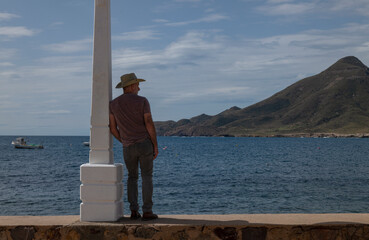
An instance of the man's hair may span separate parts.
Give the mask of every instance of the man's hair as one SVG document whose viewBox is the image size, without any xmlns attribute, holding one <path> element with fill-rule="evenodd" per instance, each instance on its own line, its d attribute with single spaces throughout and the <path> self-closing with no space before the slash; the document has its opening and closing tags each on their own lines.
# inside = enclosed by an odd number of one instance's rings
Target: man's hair
<svg viewBox="0 0 369 240">
<path fill-rule="evenodd" d="M 130 84 L 132 85 L 129 85 L 125 87 L 123 87 L 123 92 L 125 93 L 127 90 L 129 88 L 133 85 L 135 84 Z"/>
</svg>

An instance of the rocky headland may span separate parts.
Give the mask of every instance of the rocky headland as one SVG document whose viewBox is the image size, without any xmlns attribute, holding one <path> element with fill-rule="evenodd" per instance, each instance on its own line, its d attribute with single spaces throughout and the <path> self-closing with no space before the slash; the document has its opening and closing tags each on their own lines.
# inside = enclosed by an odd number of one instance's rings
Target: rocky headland
<svg viewBox="0 0 369 240">
<path fill-rule="evenodd" d="M 236 137 L 369 137 L 369 69 L 357 57 L 349 56 L 341 59 L 319 74 L 300 80 L 281 91 L 262 101 L 244 108 L 233 107 L 213 116 L 204 114 L 188 119 L 184 119 L 177 121 L 167 121 L 155 122 L 158 135 L 165 136 L 213 136 Z"/>
</svg>

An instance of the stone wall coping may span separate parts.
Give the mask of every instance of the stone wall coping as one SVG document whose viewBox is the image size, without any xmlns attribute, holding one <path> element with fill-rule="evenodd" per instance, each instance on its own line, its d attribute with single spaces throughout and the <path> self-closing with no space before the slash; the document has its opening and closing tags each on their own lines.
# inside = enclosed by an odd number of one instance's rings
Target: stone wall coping
<svg viewBox="0 0 369 240">
<path fill-rule="evenodd" d="M 369 213 L 338 213 L 334 214 L 328 213 L 330 214 L 238 214 L 216 215 L 159 215 L 159 219 L 145 222 L 140 220 L 131 221 L 127 215 L 116 222 L 80 222 L 80 215 L 50 216 L 0 216 L 0 227 L 19 226 L 104 226 L 129 225 L 134 225 L 173 226 L 199 225 L 216 226 L 266 225 L 343 225 L 351 224 L 355 225 L 360 224 L 369 224 Z"/>
</svg>

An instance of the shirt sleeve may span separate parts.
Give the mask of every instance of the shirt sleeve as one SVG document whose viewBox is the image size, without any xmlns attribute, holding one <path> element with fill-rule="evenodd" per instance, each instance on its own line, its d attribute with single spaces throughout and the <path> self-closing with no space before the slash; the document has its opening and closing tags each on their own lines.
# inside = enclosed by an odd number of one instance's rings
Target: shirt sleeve
<svg viewBox="0 0 369 240">
<path fill-rule="evenodd" d="M 150 105 L 147 99 L 145 97 L 144 104 L 144 114 L 147 113 L 151 113 Z"/>
</svg>

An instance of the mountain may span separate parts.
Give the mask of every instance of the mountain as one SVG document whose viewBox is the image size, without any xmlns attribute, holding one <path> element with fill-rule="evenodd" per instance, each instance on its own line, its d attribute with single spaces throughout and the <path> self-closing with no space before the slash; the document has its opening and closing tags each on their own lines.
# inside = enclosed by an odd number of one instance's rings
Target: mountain
<svg viewBox="0 0 369 240">
<path fill-rule="evenodd" d="M 155 122 L 158 135 L 171 136 L 266 136 L 311 135 L 319 133 L 350 134 L 358 134 L 369 133 L 369 69 L 356 57 L 350 56 L 341 59 L 324 71 L 316 75 L 301 80 L 268 98 L 260 102 L 245 108 L 233 107 L 213 116 L 203 114 L 189 119 L 183 119 L 177 122 L 173 121 Z"/>
</svg>

